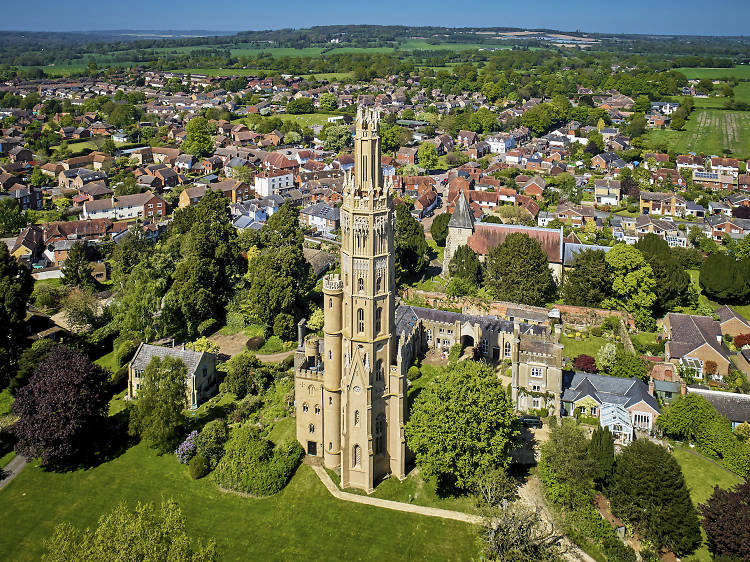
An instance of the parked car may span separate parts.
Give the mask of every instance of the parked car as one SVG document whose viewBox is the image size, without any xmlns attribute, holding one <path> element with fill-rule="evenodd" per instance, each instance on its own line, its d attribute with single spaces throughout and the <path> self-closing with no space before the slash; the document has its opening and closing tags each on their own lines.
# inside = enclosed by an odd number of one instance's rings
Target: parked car
<svg viewBox="0 0 750 562">
<path fill-rule="evenodd" d="M 521 422 L 524 427 L 535 428 L 541 429 L 543 424 L 541 419 L 539 416 L 527 415 L 523 415 L 519 417 Z"/>
</svg>

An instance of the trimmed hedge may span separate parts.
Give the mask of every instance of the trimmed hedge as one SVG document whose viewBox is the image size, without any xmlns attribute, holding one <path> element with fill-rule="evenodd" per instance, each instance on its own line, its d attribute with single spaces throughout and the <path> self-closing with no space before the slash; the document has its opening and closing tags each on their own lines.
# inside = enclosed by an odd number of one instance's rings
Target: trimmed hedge
<svg viewBox="0 0 750 562">
<path fill-rule="evenodd" d="M 294 440 L 282 444 L 275 449 L 272 442 L 262 437 L 258 428 L 250 426 L 243 426 L 232 431 L 230 438 L 225 447 L 225 454 L 214 472 L 214 477 L 218 485 L 224 488 L 257 496 L 265 496 L 277 493 L 284 488 L 298 466 L 304 453 L 298 442 Z"/>
<path fill-rule="evenodd" d="M 196 454 L 189 462 L 188 466 L 190 475 L 192 479 L 197 479 L 201 478 L 207 474 L 209 470 L 209 466 L 208 462 L 204 456 L 200 454 Z"/>
</svg>

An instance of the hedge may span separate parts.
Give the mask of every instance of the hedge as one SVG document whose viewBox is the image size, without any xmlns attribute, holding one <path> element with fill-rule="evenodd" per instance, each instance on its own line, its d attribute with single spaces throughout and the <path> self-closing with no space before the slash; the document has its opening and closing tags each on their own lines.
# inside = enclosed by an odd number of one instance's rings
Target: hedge
<svg viewBox="0 0 750 562">
<path fill-rule="evenodd" d="M 204 336 L 210 335 L 217 331 L 219 324 L 217 320 L 213 318 L 210 318 L 200 323 L 197 328 L 199 335 Z"/>
</svg>

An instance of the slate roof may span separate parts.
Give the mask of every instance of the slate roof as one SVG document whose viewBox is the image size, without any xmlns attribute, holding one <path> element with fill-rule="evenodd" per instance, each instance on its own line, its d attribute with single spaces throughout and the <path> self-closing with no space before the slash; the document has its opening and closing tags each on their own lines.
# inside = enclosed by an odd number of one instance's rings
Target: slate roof
<svg viewBox="0 0 750 562">
<path fill-rule="evenodd" d="M 687 392 L 693 394 L 697 394 L 707 399 L 721 415 L 726 417 L 733 422 L 750 422 L 750 395 L 709 390 L 688 386 Z"/>
<path fill-rule="evenodd" d="M 474 220 L 473 215 L 470 209 L 463 190 L 460 190 L 457 202 L 448 225 L 449 228 L 459 228 L 472 229 L 474 225 Z"/>
<path fill-rule="evenodd" d="M 130 364 L 132 369 L 138 371 L 144 371 L 150 362 L 155 357 L 162 359 L 168 356 L 174 358 L 181 359 L 186 365 L 188 378 L 194 376 L 204 355 L 212 355 L 207 352 L 197 352 L 177 347 L 173 348 L 159 346 L 143 343 L 138 349 Z"/>
<path fill-rule="evenodd" d="M 747 326 L 750 331 L 750 326 L 746 320 L 741 316 L 734 311 L 731 307 L 725 305 L 717 309 L 715 313 L 719 316 L 720 322 L 722 324 L 732 319 L 736 319 L 746 326 Z"/>
<path fill-rule="evenodd" d="M 317 202 L 305 208 L 301 213 L 324 219 L 336 221 L 340 221 L 340 211 L 339 207 L 331 206 L 323 202 Z"/>
<path fill-rule="evenodd" d="M 707 344 L 723 357 L 729 361 L 728 353 L 718 340 L 721 335 L 721 331 L 719 323 L 711 318 L 703 316 L 669 313 L 668 317 L 671 330 L 671 340 L 666 344 L 670 357 L 679 359 L 701 346 Z"/>
<path fill-rule="evenodd" d="M 564 246 L 564 251 L 563 264 L 566 266 L 570 266 L 574 265 L 575 257 L 577 254 L 586 250 L 600 250 L 606 253 L 612 248 L 608 246 L 590 245 L 586 244 L 568 243 L 566 242 Z"/>
<path fill-rule="evenodd" d="M 561 400 L 565 402 L 575 402 L 585 397 L 589 396 L 601 404 L 615 404 L 628 408 L 642 401 L 658 412 L 660 408 L 655 398 L 649 394 L 647 385 L 637 378 L 623 378 L 580 372 L 563 372 L 563 394 Z"/>
</svg>

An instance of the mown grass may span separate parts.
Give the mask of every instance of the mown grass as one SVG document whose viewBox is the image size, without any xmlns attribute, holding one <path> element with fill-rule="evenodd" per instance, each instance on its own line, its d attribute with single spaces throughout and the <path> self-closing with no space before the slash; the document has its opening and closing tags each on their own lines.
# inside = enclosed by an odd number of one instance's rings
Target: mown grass
<svg viewBox="0 0 750 562">
<path fill-rule="evenodd" d="M 716 68 L 684 67 L 675 69 L 683 74 L 689 79 L 722 79 L 727 78 L 750 79 L 750 65 L 744 65 L 731 68 Z"/>
<path fill-rule="evenodd" d="M 582 339 L 577 340 L 573 337 L 562 335 L 560 341 L 564 347 L 564 354 L 571 359 L 575 359 L 579 355 L 583 354 L 595 357 L 600 347 L 601 347 L 609 341 L 603 337 L 589 336 L 581 335 Z"/>
</svg>

